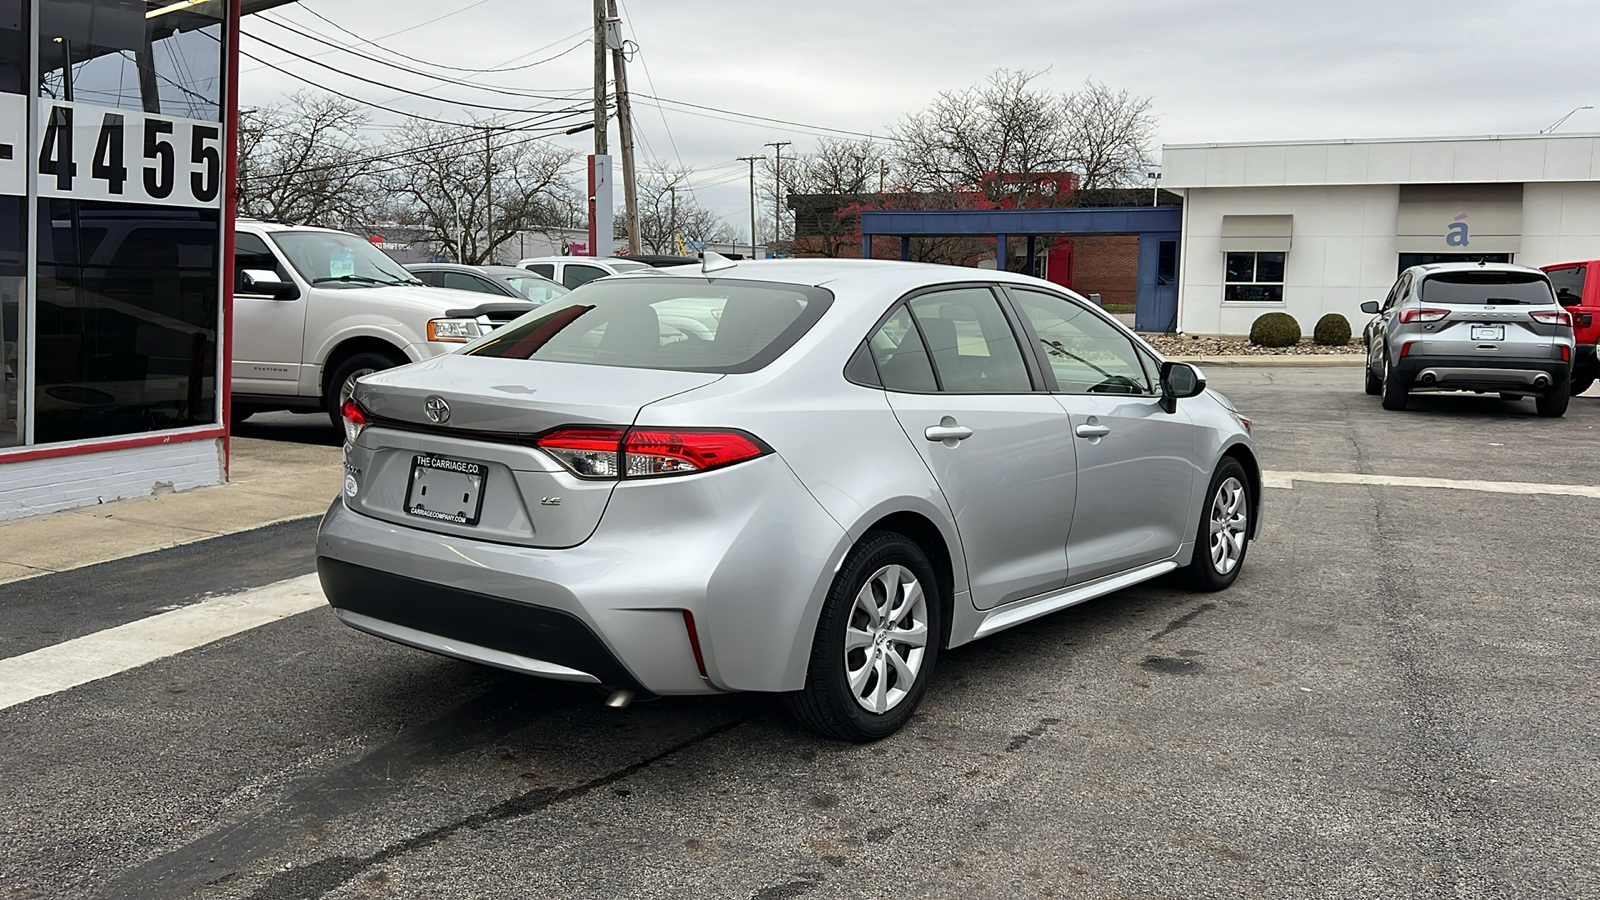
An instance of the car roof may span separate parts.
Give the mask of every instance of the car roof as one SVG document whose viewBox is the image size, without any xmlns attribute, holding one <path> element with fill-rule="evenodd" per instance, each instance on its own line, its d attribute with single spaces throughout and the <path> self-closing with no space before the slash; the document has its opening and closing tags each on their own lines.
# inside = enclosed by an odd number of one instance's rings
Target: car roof
<svg viewBox="0 0 1600 900">
<path fill-rule="evenodd" d="M 939 264 L 874 259 L 797 258 L 741 261 L 733 261 L 733 266 L 707 274 L 711 279 L 731 278 L 762 281 L 784 282 L 820 287 L 870 287 L 874 289 L 891 289 L 897 287 L 907 290 L 925 284 L 972 282 L 1000 282 L 1071 292 L 1059 285 L 1019 273 Z M 701 276 L 702 267 L 685 265 L 655 270 L 676 276 Z"/>
<path fill-rule="evenodd" d="M 1425 264 L 1412 267 L 1410 269 L 1425 275 L 1429 275 L 1452 272 L 1500 272 L 1538 275 L 1542 276 L 1546 274 L 1541 269 L 1508 263 L 1488 262 L 1446 262 Z"/>
</svg>

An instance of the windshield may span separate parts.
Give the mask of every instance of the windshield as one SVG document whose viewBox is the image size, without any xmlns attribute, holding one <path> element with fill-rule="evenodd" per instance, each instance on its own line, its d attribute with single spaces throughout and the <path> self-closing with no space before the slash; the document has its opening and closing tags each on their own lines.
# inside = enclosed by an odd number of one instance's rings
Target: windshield
<svg viewBox="0 0 1600 900">
<path fill-rule="evenodd" d="M 569 289 L 553 281 L 531 274 L 526 275 L 510 275 L 503 277 L 516 291 L 531 301 L 542 304 L 569 293 Z"/>
<path fill-rule="evenodd" d="M 419 285 L 423 283 L 369 242 L 356 236 L 337 232 L 299 231 L 284 231 L 270 234 L 296 270 L 311 284 L 359 287 L 378 285 Z"/>
<path fill-rule="evenodd" d="M 591 282 L 504 327 L 463 352 L 469 355 L 713 373 L 753 372 L 777 358 L 819 319 L 832 297 L 825 289 L 796 285 L 683 278 L 605 280 Z"/>
<path fill-rule="evenodd" d="M 1489 305 L 1552 304 L 1554 299 L 1549 282 L 1542 274 L 1495 271 L 1443 272 L 1427 277 L 1422 286 L 1421 300 L 1425 303 Z"/>
</svg>

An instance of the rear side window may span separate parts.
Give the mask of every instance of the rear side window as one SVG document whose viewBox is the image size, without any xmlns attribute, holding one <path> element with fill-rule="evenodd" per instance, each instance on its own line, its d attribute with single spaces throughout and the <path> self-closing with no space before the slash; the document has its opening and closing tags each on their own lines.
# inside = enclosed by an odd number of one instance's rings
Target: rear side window
<svg viewBox="0 0 1600 900">
<path fill-rule="evenodd" d="M 1546 271 L 1558 301 L 1562 306 L 1577 306 L 1582 305 L 1586 278 L 1586 266 L 1581 266 Z"/>
<path fill-rule="evenodd" d="M 586 285 L 513 322 L 463 352 L 472 355 L 652 369 L 726 373 L 754 372 L 777 358 L 817 322 L 833 297 L 821 288 L 771 283 L 667 277 L 656 279 L 601 281 Z"/>
<path fill-rule="evenodd" d="M 1424 303 L 1471 305 L 1497 305 L 1550 304 L 1554 300 L 1549 281 L 1543 275 L 1530 273 L 1486 271 L 1469 271 L 1465 272 L 1445 272 L 1426 277 L 1422 284 L 1420 300 Z"/>
<path fill-rule="evenodd" d="M 906 307 L 900 306 L 869 339 L 868 344 L 883 387 L 888 390 L 907 392 L 933 392 L 938 389 L 927 351 Z"/>
<path fill-rule="evenodd" d="M 494 293 L 493 289 L 480 279 L 470 274 L 448 271 L 443 274 L 440 284 L 444 288 L 485 293 Z"/>
<path fill-rule="evenodd" d="M 967 288 L 927 294 L 911 299 L 908 304 L 927 344 L 942 390 L 949 392 L 984 393 L 1028 392 L 1032 386 L 1018 343 L 993 293 L 985 288 Z"/>
<path fill-rule="evenodd" d="M 527 269 L 547 278 L 553 278 L 554 274 L 554 265 L 550 263 L 534 263 L 526 266 Z"/>
<path fill-rule="evenodd" d="M 569 288 L 574 288 L 603 277 L 611 273 L 594 266 L 579 264 L 569 263 L 563 268 L 562 283 Z"/>
</svg>

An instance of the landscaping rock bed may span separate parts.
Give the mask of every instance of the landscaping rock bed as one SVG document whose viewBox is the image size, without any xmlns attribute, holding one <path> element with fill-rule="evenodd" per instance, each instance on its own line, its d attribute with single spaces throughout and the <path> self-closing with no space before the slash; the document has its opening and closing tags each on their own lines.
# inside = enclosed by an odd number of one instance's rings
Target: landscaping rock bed
<svg viewBox="0 0 1600 900">
<path fill-rule="evenodd" d="M 1139 333 L 1142 337 L 1164 356 L 1294 355 L 1318 355 L 1361 354 L 1365 350 L 1358 341 L 1342 346 L 1320 346 L 1307 337 L 1296 344 L 1281 348 L 1265 347 L 1253 344 L 1246 337 L 1198 336 L 1185 334 Z"/>
</svg>

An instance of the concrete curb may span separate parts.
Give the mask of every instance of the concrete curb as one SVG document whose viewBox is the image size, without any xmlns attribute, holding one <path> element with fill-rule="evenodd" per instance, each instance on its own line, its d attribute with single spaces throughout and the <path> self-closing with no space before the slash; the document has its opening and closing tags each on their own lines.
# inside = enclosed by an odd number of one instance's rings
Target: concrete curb
<svg viewBox="0 0 1600 900">
<path fill-rule="evenodd" d="M 1194 363 L 1201 366 L 1226 367 L 1353 367 L 1362 365 L 1366 359 L 1365 355 L 1359 354 L 1273 355 L 1166 356 L 1170 360 Z"/>
</svg>

